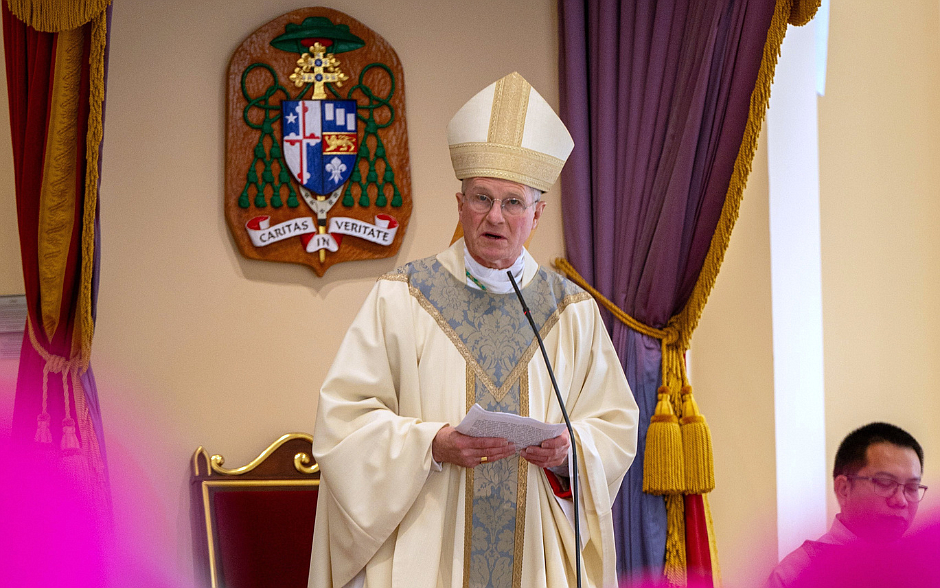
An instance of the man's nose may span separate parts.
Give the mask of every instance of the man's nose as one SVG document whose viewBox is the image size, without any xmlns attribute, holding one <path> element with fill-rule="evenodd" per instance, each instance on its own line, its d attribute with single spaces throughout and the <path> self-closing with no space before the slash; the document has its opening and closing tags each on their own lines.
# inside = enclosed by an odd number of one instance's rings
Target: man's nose
<svg viewBox="0 0 940 588">
<path fill-rule="evenodd" d="M 492 206 L 488 212 L 486 217 L 491 223 L 496 224 L 500 223 L 504 221 L 504 217 L 502 211 L 502 200 L 494 200 Z"/>
<path fill-rule="evenodd" d="M 907 508 L 909 501 L 904 492 L 904 487 L 900 485 L 895 487 L 895 492 L 887 498 L 888 505 L 895 508 Z"/>
</svg>

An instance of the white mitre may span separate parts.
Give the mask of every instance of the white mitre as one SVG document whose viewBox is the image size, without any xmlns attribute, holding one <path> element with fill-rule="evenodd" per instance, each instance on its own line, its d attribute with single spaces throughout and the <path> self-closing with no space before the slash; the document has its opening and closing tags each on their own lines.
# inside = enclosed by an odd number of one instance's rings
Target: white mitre
<svg viewBox="0 0 940 588">
<path fill-rule="evenodd" d="M 448 142 L 456 177 L 461 180 L 473 177 L 490 177 L 511 180 L 545 192 L 554 184 L 574 145 L 573 141 L 564 124 L 544 99 L 520 74 L 513 72 L 488 86 L 473 97 L 454 115 L 447 128 Z"/>
</svg>

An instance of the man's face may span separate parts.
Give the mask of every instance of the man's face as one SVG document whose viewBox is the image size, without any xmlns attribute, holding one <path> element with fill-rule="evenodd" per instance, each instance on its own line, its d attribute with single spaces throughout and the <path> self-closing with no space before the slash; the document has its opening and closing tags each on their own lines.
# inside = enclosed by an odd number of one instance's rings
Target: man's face
<svg viewBox="0 0 940 588">
<path fill-rule="evenodd" d="M 466 246 L 470 254 L 476 261 L 489 268 L 502 269 L 508 268 L 520 255 L 525 242 L 538 223 L 546 203 L 540 201 L 533 206 L 528 206 L 521 215 L 513 216 L 504 213 L 500 203 L 507 199 L 516 198 L 529 205 L 534 201 L 532 190 L 517 182 L 493 178 L 478 177 L 467 179 L 464 183 L 463 191 L 456 194 L 460 222 L 462 226 Z M 493 207 L 486 213 L 475 212 L 464 199 L 474 198 L 482 194 L 494 199 Z"/>
<path fill-rule="evenodd" d="M 836 495 L 841 508 L 841 518 L 848 528 L 861 537 L 873 542 L 884 542 L 896 540 L 911 526 L 919 504 L 905 497 L 902 486 L 888 497 L 877 494 L 872 480 L 851 478 L 841 475 L 836 477 L 834 483 Z M 889 443 L 877 443 L 868 447 L 866 454 L 866 465 L 857 472 L 856 476 L 887 478 L 902 483 L 920 483 L 922 473 L 919 460 L 914 450 Z"/>
</svg>

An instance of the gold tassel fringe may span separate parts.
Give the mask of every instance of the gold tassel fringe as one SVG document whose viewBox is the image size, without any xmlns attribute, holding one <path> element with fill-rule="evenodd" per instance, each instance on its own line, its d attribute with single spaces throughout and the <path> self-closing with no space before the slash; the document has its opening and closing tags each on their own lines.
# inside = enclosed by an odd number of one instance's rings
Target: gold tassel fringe
<svg viewBox="0 0 940 588">
<path fill-rule="evenodd" d="M 107 42 L 107 13 L 102 11 L 94 19 L 91 26 L 91 42 L 89 61 L 90 82 L 89 87 L 89 105 L 88 128 L 86 138 L 86 171 L 82 237 L 81 278 L 78 305 L 76 311 L 77 315 L 73 332 L 73 354 L 79 357 L 83 370 L 87 370 L 90 360 L 92 341 L 95 327 L 92 312 L 92 286 L 94 267 L 95 222 L 99 181 L 99 155 L 103 134 L 103 112 L 105 96 L 105 57 Z"/>
<path fill-rule="evenodd" d="M 712 441 L 709 428 L 694 399 L 691 386 L 683 386 L 681 394 L 683 402 L 682 415 L 680 422 L 685 468 L 685 492 L 691 494 L 704 494 L 713 490 L 715 485 Z"/>
<path fill-rule="evenodd" d="M 21 21 L 40 32 L 55 33 L 76 29 L 86 24 L 102 13 L 112 0 L 6 0 L 12 14 Z"/>
<path fill-rule="evenodd" d="M 668 583 L 672 586 L 685 586 L 687 582 L 687 566 L 685 532 L 684 499 L 683 495 L 671 495 L 666 497 L 667 521 L 667 530 L 664 575 Z"/>
<path fill-rule="evenodd" d="M 821 0 L 793 0 L 788 20 L 789 24 L 796 26 L 803 26 L 809 23 L 815 15 L 818 9 L 821 5 Z"/>
<path fill-rule="evenodd" d="M 684 490 L 682 441 L 679 420 L 674 411 L 668 388 L 664 386 L 659 388 L 657 406 L 648 429 L 644 456 L 644 472 L 643 491 L 650 494 L 659 495 L 681 494 Z"/>
</svg>

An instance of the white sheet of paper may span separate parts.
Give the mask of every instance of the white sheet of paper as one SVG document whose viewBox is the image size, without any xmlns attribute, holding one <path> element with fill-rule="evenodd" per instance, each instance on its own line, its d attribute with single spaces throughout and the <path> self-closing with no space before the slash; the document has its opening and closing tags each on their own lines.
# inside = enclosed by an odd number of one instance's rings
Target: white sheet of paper
<svg viewBox="0 0 940 588">
<path fill-rule="evenodd" d="M 505 438 L 515 445 L 517 452 L 526 447 L 533 445 L 538 445 L 543 441 L 560 435 L 566 428 L 565 424 L 547 424 L 533 418 L 507 413 L 487 411 L 475 403 L 466 416 L 455 429 L 460 432 L 471 437 L 494 437 Z"/>
</svg>

